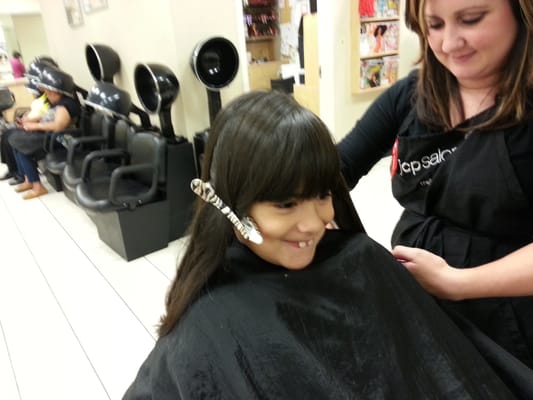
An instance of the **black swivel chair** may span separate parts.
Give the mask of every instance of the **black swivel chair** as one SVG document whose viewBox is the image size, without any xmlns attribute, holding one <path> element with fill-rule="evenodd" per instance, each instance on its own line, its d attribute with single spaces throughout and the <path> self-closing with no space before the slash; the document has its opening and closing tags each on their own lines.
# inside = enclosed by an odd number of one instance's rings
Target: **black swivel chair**
<svg viewBox="0 0 533 400">
<path fill-rule="evenodd" d="M 166 227 L 160 222 L 168 219 L 168 202 L 164 201 L 164 189 L 166 178 L 165 164 L 166 140 L 154 132 L 144 131 L 137 132 L 132 126 L 127 135 L 127 144 L 125 149 L 107 149 L 92 152 L 83 159 L 81 181 L 76 187 L 76 203 L 85 210 L 97 226 L 99 237 L 125 259 L 130 260 L 167 246 L 168 242 L 168 225 Z M 121 160 L 121 164 L 106 174 L 93 170 L 94 164 L 101 159 Z"/>
</svg>

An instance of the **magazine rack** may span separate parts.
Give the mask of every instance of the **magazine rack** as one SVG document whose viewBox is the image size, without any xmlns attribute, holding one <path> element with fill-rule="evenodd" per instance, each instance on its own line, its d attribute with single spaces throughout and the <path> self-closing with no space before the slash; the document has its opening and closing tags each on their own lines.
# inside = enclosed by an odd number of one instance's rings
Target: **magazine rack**
<svg viewBox="0 0 533 400">
<path fill-rule="evenodd" d="M 399 54 L 400 8 L 400 0 L 352 0 L 351 20 L 352 40 L 352 90 L 354 94 L 382 89 L 391 85 L 396 81 L 398 76 Z"/>
</svg>

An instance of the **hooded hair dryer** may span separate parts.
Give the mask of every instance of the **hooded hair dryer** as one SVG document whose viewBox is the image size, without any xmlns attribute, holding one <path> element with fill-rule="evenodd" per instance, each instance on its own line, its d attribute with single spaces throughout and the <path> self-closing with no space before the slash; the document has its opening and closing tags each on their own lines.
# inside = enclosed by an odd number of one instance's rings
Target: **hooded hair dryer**
<svg viewBox="0 0 533 400">
<path fill-rule="evenodd" d="M 239 62 L 239 58 L 238 53 L 234 45 L 228 40 L 222 37 L 214 37 L 201 42 L 194 49 L 191 59 L 191 66 L 195 75 L 207 89 L 210 123 L 212 123 L 221 107 L 221 102 L 219 90 L 232 82 L 238 72 Z"/>
</svg>

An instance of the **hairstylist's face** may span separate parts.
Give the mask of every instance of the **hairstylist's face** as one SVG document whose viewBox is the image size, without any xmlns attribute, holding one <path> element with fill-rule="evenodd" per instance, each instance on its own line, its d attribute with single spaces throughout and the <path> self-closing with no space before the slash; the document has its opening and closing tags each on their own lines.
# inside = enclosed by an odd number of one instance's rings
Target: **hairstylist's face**
<svg viewBox="0 0 533 400">
<path fill-rule="evenodd" d="M 259 245 L 248 241 L 243 241 L 253 252 L 263 259 L 271 263 L 292 270 L 302 269 L 308 266 L 314 258 L 317 244 L 325 233 L 326 225 L 334 219 L 334 213 L 331 195 L 329 195 L 324 197 L 304 200 L 290 200 L 280 203 L 263 202 L 257 203 L 251 208 L 249 215 L 255 222 L 263 238 L 263 243 Z"/>
<path fill-rule="evenodd" d="M 474 87 L 493 84 L 499 79 L 500 72 L 505 66 L 510 51 L 517 36 L 518 25 L 511 8 L 510 0 L 426 0 L 425 15 L 428 32 L 427 40 L 436 57 L 458 80 L 460 84 Z"/>
</svg>

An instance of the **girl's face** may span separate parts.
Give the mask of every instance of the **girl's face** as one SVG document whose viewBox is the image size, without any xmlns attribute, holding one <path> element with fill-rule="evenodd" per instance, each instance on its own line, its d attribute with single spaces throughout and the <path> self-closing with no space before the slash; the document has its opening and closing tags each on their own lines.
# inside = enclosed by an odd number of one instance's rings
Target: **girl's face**
<svg viewBox="0 0 533 400">
<path fill-rule="evenodd" d="M 459 83 L 466 86 L 477 87 L 485 85 L 491 85 L 498 81 L 500 73 L 508 59 L 509 53 L 517 36 L 518 25 L 512 11 L 510 0 L 426 0 L 425 17 L 428 31 L 427 40 L 437 59 L 458 79 Z"/>
<path fill-rule="evenodd" d="M 334 219 L 334 212 L 331 194 L 323 197 L 303 200 L 295 199 L 280 203 L 265 202 L 255 203 L 248 214 L 255 222 L 263 238 L 263 243 L 259 245 L 248 241 L 242 242 L 261 258 L 271 263 L 292 270 L 302 269 L 308 266 L 314 258 L 317 245 L 325 233 L 326 225 Z"/>
</svg>

